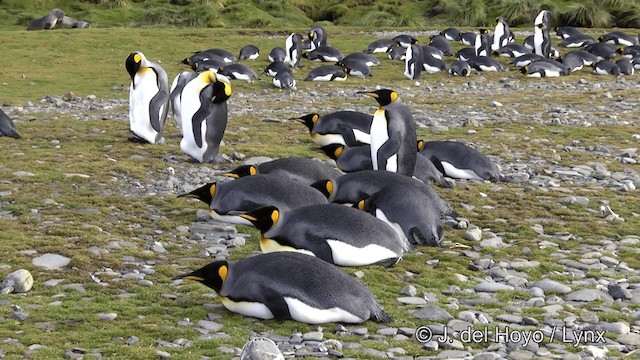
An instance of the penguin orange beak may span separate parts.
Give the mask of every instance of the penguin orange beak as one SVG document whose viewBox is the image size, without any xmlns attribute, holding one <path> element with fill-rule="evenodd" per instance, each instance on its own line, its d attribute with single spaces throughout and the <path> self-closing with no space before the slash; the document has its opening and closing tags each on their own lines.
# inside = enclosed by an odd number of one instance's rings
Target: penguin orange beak
<svg viewBox="0 0 640 360">
<path fill-rule="evenodd" d="M 240 214 L 239 216 L 247 220 L 252 221 L 257 221 L 257 218 L 254 217 L 247 214 Z"/>
<path fill-rule="evenodd" d="M 361 94 L 375 98 L 379 98 L 379 95 L 373 92 L 360 91 L 356 93 Z"/>
<path fill-rule="evenodd" d="M 205 280 L 204 278 L 197 276 L 196 276 L 191 273 L 186 273 L 188 274 L 184 274 L 178 275 L 172 278 L 172 280 L 178 280 L 183 279 L 197 281 L 201 282 Z"/>
<path fill-rule="evenodd" d="M 222 176 L 229 177 L 236 179 L 239 178 L 239 175 L 232 173 L 226 173 L 222 174 Z"/>
</svg>

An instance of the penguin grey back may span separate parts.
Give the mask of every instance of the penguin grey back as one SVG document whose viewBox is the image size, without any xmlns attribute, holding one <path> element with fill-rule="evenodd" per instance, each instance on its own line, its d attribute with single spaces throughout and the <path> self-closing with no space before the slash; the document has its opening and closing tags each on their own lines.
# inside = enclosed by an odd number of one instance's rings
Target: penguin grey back
<svg viewBox="0 0 640 360">
<path fill-rule="evenodd" d="M 11 137 L 19 140 L 20 136 L 19 133 L 16 131 L 15 126 L 11 118 L 0 108 L 0 137 L 5 136 Z"/>
</svg>

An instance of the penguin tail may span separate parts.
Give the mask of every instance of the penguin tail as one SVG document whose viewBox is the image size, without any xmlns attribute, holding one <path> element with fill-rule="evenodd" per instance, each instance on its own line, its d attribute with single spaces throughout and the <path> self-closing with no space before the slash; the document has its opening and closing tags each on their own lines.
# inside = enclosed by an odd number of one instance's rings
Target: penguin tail
<svg viewBox="0 0 640 360">
<path fill-rule="evenodd" d="M 409 241 L 416 244 L 421 244 L 429 246 L 438 247 L 440 246 L 439 240 L 442 238 L 442 230 L 439 225 L 437 231 L 437 238 L 433 235 L 428 236 L 428 237 L 423 234 L 421 230 L 416 227 L 411 228 L 409 231 Z"/>
<path fill-rule="evenodd" d="M 436 183 L 442 187 L 445 188 L 451 188 L 452 186 L 452 184 L 448 182 L 444 176 L 441 176 L 436 179 Z"/>
<path fill-rule="evenodd" d="M 392 322 L 393 322 L 393 318 L 388 314 L 381 308 L 379 308 L 373 315 L 373 319 L 375 322 L 388 324 Z"/>
</svg>

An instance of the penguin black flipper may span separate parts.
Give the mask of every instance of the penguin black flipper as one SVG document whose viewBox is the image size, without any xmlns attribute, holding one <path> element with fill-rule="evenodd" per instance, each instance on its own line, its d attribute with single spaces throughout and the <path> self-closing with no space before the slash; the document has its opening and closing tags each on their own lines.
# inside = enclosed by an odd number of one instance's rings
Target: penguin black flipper
<svg viewBox="0 0 640 360">
<path fill-rule="evenodd" d="M 149 107 L 150 123 L 154 130 L 155 130 L 161 135 L 168 111 L 169 92 L 167 87 L 168 85 L 168 80 L 166 77 L 166 73 L 162 74 L 155 69 L 151 69 L 156 73 L 157 85 L 159 90 L 157 94 L 153 97 L 149 103 Z M 162 112 L 159 113 L 153 109 L 158 109 L 162 106 Z"/>
<path fill-rule="evenodd" d="M 328 244 L 325 239 L 311 233 L 307 232 L 300 238 L 304 238 L 304 242 L 298 241 L 299 238 L 289 239 L 278 237 L 270 238 L 282 246 L 286 246 L 301 250 L 306 250 L 312 252 L 316 257 L 334 265 L 333 253 L 331 248 Z"/>
<path fill-rule="evenodd" d="M 0 136 L 8 136 L 16 139 L 20 139 L 20 135 L 16 131 L 14 123 L 2 109 L 0 109 Z"/>
<path fill-rule="evenodd" d="M 271 312 L 274 316 L 275 319 L 292 320 L 292 317 L 290 313 L 289 308 L 283 296 L 271 288 L 263 288 L 260 292 L 264 299 L 263 303 Z"/>
<path fill-rule="evenodd" d="M 210 107 L 211 109 L 212 104 L 211 99 L 213 95 L 213 86 L 208 86 L 200 92 L 200 96 L 199 98 L 201 106 L 192 117 L 192 130 L 194 135 L 194 139 L 196 144 L 199 148 L 203 148 L 202 135 L 202 122 L 208 120 L 207 118 L 211 112 Z"/>
<path fill-rule="evenodd" d="M 400 143 L 395 139 L 390 138 L 378 149 L 377 156 L 377 165 L 379 170 L 387 169 L 387 163 L 390 158 L 395 155 L 397 156 L 398 151 L 400 148 Z M 393 172 L 397 172 L 397 168 L 396 170 Z"/>
<path fill-rule="evenodd" d="M 338 123 L 337 128 L 339 132 L 342 136 L 347 146 L 351 147 L 363 145 L 368 145 L 356 139 L 353 128 L 350 127 L 344 124 L 339 124 Z"/>
</svg>

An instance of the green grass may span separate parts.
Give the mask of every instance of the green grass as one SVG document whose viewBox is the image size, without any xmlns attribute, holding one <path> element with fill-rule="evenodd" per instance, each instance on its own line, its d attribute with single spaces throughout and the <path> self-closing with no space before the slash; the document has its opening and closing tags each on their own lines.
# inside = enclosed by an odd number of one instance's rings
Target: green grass
<svg viewBox="0 0 640 360">
<path fill-rule="evenodd" d="M 44 113 L 16 118 L 23 140 L 0 138 L 0 190 L 12 193 L 0 198 L 0 210 L 11 210 L 16 219 L 0 220 L 0 253 L 7 254 L 0 263 L 31 270 L 37 283 L 27 296 L 6 295 L 2 299 L 21 306 L 32 315 L 23 323 L 5 319 L 0 326 L 0 339 L 17 338 L 25 346 L 36 343 L 48 346 L 31 357 L 38 359 L 62 357 L 63 351 L 76 347 L 98 350 L 108 358 L 154 358 L 157 339 L 172 341 L 181 337 L 194 341 L 193 347 L 164 349 L 178 359 L 217 355 L 217 346 L 241 347 L 253 333 L 274 333 L 283 335 L 311 331 L 317 327 L 292 322 L 250 321 L 228 311 L 207 309 L 202 305 L 219 303 L 207 288 L 194 284 L 173 288 L 169 279 L 181 271 L 178 265 L 196 269 L 207 261 L 181 261 L 199 255 L 200 247 L 180 240 L 176 227 L 190 224 L 201 203 L 168 196 L 151 196 L 142 191 L 126 198 L 120 193 L 130 182 L 162 179 L 169 164 L 162 159 L 171 153 L 181 162 L 175 171 L 184 171 L 190 164 L 180 150 L 178 138 L 169 136 L 163 146 L 146 146 L 129 143 L 127 121 L 75 119 L 67 115 Z M 142 50 L 150 59 L 160 60 L 172 79 L 183 67 L 177 63 L 191 52 L 215 46 L 237 53 L 243 44 L 259 44 L 263 55 L 249 66 L 261 71 L 267 64 L 266 53 L 274 46 L 282 46 L 286 32 L 305 28 L 260 30 L 250 29 L 117 29 L 93 28 L 80 31 L 28 32 L 21 30 L 0 30 L 0 45 L 6 66 L 0 68 L 0 100 L 5 104 L 23 105 L 27 100 L 36 103 L 45 95 L 60 96 L 71 90 L 78 96 L 94 94 L 101 98 L 126 99 L 129 80 L 123 61 L 132 50 Z M 591 198 L 590 206 L 556 206 L 556 200 L 564 194 L 524 190 L 523 186 L 500 183 L 501 191 L 493 191 L 495 184 L 469 183 L 467 188 L 435 189 L 473 223 L 500 234 L 509 248 L 481 252 L 497 261 L 524 258 L 541 262 L 541 267 L 520 270 L 533 282 L 561 268 L 550 255 L 555 251 L 536 247 L 545 238 L 532 231 L 526 219 L 551 218 L 558 221 L 544 224 L 546 234 L 568 231 L 577 238 L 557 243 L 563 251 L 579 249 L 582 243 L 598 244 L 603 239 L 636 234 L 640 220 L 629 214 L 640 207 L 636 194 L 568 185 L 574 193 Z M 252 113 L 230 119 L 223 152 L 273 156 L 319 156 L 310 144 L 306 130 L 299 124 L 261 122 L 276 110 L 288 117 L 314 111 L 326 112 L 348 106 L 373 106 L 370 101 L 355 97 L 355 91 L 381 85 L 403 90 L 415 85 L 402 77 L 402 63 L 384 61 L 371 79 L 348 79 L 344 84 L 299 83 L 299 92 L 272 103 L 251 100 Z M 500 112 L 500 120 L 479 126 L 475 134 L 468 134 L 468 128 L 454 128 L 438 135 L 419 127 L 419 139 L 464 139 L 507 162 L 518 161 L 506 155 L 505 149 L 552 163 L 555 150 L 565 165 L 604 162 L 610 171 L 623 171 L 627 166 L 591 153 L 564 153 L 561 149 L 575 139 L 606 146 L 635 147 L 629 134 L 638 133 L 637 124 L 587 127 L 551 126 L 529 121 L 514 121 Z M 463 289 L 472 287 L 483 274 L 468 270 L 470 259 L 449 253 L 453 244 L 440 249 L 420 247 L 390 270 L 375 266 L 345 271 L 364 271 L 363 283 L 369 286 L 394 319 L 393 327 L 417 327 L 423 324 L 409 315 L 410 306 L 401 306 L 395 299 L 408 282 L 421 291 L 438 294 L 438 305 L 446 309 L 450 301 L 439 292 L 454 285 Z M 462 80 L 443 74 L 426 76 L 419 83 L 433 87 L 428 94 L 405 99 L 411 108 L 428 108 L 437 116 L 458 109 L 491 111 L 486 93 L 472 91 L 454 96 L 447 90 L 468 82 L 494 84 L 506 76 L 528 85 L 541 81 L 510 74 L 480 74 Z M 105 287 L 91 282 L 89 274 L 107 268 L 122 271 L 140 268 L 122 263 L 125 255 L 143 261 L 159 258 L 146 250 L 146 242 L 135 238 L 143 234 L 172 245 L 149 278 L 155 286 L 141 287 L 133 280 L 117 282 L 104 275 Z M 331 43 L 345 52 L 360 51 L 376 37 L 355 28 L 337 27 L 330 28 Z M 580 107 L 606 105 L 605 90 L 590 90 L 579 94 L 539 93 L 541 101 Z M 175 324 L 186 317 L 197 323 L 209 313 L 218 314 L 229 339 L 198 340 L 198 332 Z M 33 249 L 40 253 L 53 252 L 73 257 L 70 270 L 44 271 L 31 266 L 31 257 L 17 252 Z M 528 90 L 517 89 L 499 102 L 524 114 L 534 114 L 540 111 Z M 266 78 L 253 84 L 233 82 L 234 94 L 230 103 L 276 91 Z M 628 220 L 624 223 L 607 223 L 587 211 L 606 198 L 614 210 Z M 232 260 L 241 259 L 258 250 L 256 230 L 239 226 L 238 231 L 252 235 L 245 246 L 231 251 Z M 363 346 L 384 350 L 399 345 L 415 356 L 426 354 L 415 341 L 380 343 L 366 340 Z M 85 285 L 87 293 L 41 286 L 44 281 L 54 278 Z M 477 245 L 463 239 L 464 230 L 445 228 L 446 241 L 468 247 Z M 97 255 L 88 250 L 92 246 L 104 247 L 113 241 L 130 242 L 134 245 Z M 583 73 L 566 78 L 545 80 L 561 86 L 563 81 L 614 81 Z M 635 269 L 640 267 L 637 249 L 625 249 L 616 255 Z M 530 297 L 525 291 L 496 294 L 501 301 L 524 301 Z M 22 358 L 24 346 L 1 346 L 8 358 Z M 309 104 L 306 93 L 330 89 L 332 95 Z M 341 337 L 332 333 L 333 324 L 324 325 L 325 337 L 348 341 L 362 341 L 357 337 Z M 113 311 L 120 315 L 114 322 L 98 322 L 96 313 Z M 640 90 L 610 91 L 615 96 L 638 98 Z M 487 304 L 476 307 L 494 316 L 505 311 Z M 600 319 L 627 319 L 618 308 Z M 540 309 L 526 309 L 523 314 L 542 320 Z M 47 321 L 58 330 L 50 334 L 38 327 Z M 33 171 L 34 177 L 17 177 L 12 173 L 19 170 Z M 126 347 L 123 340 L 135 334 L 141 341 Z M 12 314 L 8 305 L 1 305 L 0 317 L 7 318 Z M 460 209 L 459 203 L 475 204 L 475 210 Z M 66 177 L 69 173 L 88 174 L 90 178 Z M 467 275 L 471 280 L 461 283 L 454 274 Z M 595 278 L 612 275 L 607 272 L 588 273 Z M 381 325 L 366 322 L 370 334 Z M 349 350 L 345 356 L 363 357 L 357 350 Z M 573 279 L 557 274 L 554 279 L 567 282 Z M 178 294 L 178 300 L 166 299 L 162 294 Z M 295 72 L 301 78 L 311 65 Z M 523 247 L 530 247 L 530 255 L 523 254 Z M 126 107 L 113 110 L 126 115 Z M 61 306 L 49 305 L 56 300 L 63 301 Z M 527 139 L 547 139 L 538 144 Z M 495 207 L 486 212 L 483 205 Z M 52 140 L 60 141 L 58 150 Z M 440 262 L 427 265 L 434 258 Z"/>
</svg>

